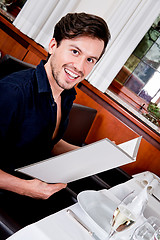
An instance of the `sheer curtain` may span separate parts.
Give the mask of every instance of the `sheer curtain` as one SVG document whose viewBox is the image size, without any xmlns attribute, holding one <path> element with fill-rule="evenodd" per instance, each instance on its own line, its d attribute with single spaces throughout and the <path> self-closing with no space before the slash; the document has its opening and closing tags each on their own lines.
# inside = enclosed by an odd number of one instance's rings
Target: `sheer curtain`
<svg viewBox="0 0 160 240">
<path fill-rule="evenodd" d="M 124 64 L 135 48 L 143 37 L 154 21 L 160 12 L 160 0 L 136 0 L 132 1 L 126 0 L 115 0 L 104 16 L 109 26 L 112 35 L 112 39 L 109 45 L 105 54 L 92 73 L 88 77 L 88 81 L 94 86 L 100 90 L 100 91 L 105 92 L 112 81 Z"/>
<path fill-rule="evenodd" d="M 19 30 L 33 39 L 40 44 L 45 48 L 48 49 L 48 45 L 51 38 L 53 34 L 53 30 L 54 26 L 59 19 L 63 16 L 69 12 L 73 12 L 79 0 L 46 0 L 27 0 L 27 1 L 17 17 L 13 23 Z"/>
</svg>

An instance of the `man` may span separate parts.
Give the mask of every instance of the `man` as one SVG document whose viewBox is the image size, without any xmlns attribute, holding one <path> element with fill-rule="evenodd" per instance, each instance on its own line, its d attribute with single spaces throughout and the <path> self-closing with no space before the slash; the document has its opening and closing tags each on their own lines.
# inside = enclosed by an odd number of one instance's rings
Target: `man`
<svg viewBox="0 0 160 240">
<path fill-rule="evenodd" d="M 78 148 L 62 140 L 62 137 L 67 126 L 68 116 L 76 94 L 74 87 L 77 83 L 81 82 L 91 71 L 104 52 L 110 37 L 110 34 L 107 25 L 104 20 L 96 16 L 83 13 L 68 14 L 64 17 L 56 24 L 53 37 L 49 44 L 49 57 L 47 63 L 41 62 L 36 69 L 32 69 L 19 72 L 6 77 L 0 81 L 0 143 L 2 155 L 0 169 L 0 188 L 9 191 L 34 198 L 46 199 L 56 192 L 67 186 L 63 183 L 55 184 L 48 184 L 36 179 L 27 180 L 14 176 L 14 170 L 15 168 L 30 164 L 60 153 L 69 151 Z"/>
</svg>

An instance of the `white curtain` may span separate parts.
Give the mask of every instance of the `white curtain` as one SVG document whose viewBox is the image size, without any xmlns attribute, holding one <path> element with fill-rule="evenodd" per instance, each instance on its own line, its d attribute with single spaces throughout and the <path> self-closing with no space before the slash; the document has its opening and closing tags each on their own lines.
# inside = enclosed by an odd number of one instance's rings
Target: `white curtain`
<svg viewBox="0 0 160 240">
<path fill-rule="evenodd" d="M 51 38 L 52 38 L 54 26 L 61 17 L 65 15 L 69 12 L 73 12 L 79 0 L 37 0 L 27 0 L 27 2 L 26 3 L 13 23 L 19 30 L 33 39 L 40 44 L 46 49 L 48 49 L 48 45 Z"/>
<path fill-rule="evenodd" d="M 138 44 L 150 27 L 160 12 L 160 0 L 136 0 L 132 1 L 128 0 L 115 0 L 104 16 L 105 17 L 111 31 L 112 39 L 109 45 L 105 54 L 99 63 L 89 76 L 88 81 L 94 86 L 100 90 L 100 91 L 105 92 L 111 83 L 126 61 Z"/>
</svg>

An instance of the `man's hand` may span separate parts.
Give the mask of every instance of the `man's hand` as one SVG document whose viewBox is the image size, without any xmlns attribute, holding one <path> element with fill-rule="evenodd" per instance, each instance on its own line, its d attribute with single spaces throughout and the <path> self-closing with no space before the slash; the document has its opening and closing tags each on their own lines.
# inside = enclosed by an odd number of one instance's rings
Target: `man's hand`
<svg viewBox="0 0 160 240">
<path fill-rule="evenodd" d="M 28 180 L 26 185 L 25 186 L 24 191 L 24 195 L 32 197 L 32 198 L 47 199 L 52 195 L 57 192 L 66 187 L 68 185 L 66 184 L 61 183 L 53 184 L 48 184 L 37 179 L 32 179 L 34 180 Z"/>
<path fill-rule="evenodd" d="M 30 180 L 26 180 L 16 177 L 1 170 L 0 171 L 0 189 L 2 189 L 17 193 L 18 194 L 28 196 L 34 198 L 44 199 L 48 199 L 50 196 L 59 191 L 67 186 L 67 184 L 62 183 L 52 184 L 48 184 L 37 179 Z"/>
</svg>

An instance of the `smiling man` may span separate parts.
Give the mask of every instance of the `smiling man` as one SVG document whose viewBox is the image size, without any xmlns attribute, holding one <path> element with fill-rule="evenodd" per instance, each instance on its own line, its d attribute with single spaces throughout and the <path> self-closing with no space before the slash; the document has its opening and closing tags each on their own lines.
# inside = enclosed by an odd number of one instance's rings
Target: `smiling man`
<svg viewBox="0 0 160 240">
<path fill-rule="evenodd" d="M 81 82 L 91 71 L 104 52 L 110 37 L 110 34 L 107 25 L 103 19 L 94 15 L 83 13 L 68 14 L 64 17 L 56 24 L 53 37 L 49 44 L 49 54 L 47 62 L 43 61 L 36 68 L 18 72 L 6 77 L 0 81 L 0 143 L 2 151 L 1 154 L 0 177 L 0 188 L 23 195 L 35 198 L 39 198 L 46 199 L 56 192 L 67 186 L 63 183 L 55 184 L 48 184 L 35 179 L 31 180 L 27 180 L 14 176 L 14 169 L 26 165 L 48 158 L 48 157 L 72 150 L 78 148 L 62 140 L 63 135 L 67 126 L 68 122 L 69 113 L 76 95 L 74 87 L 77 83 Z"/>
</svg>

